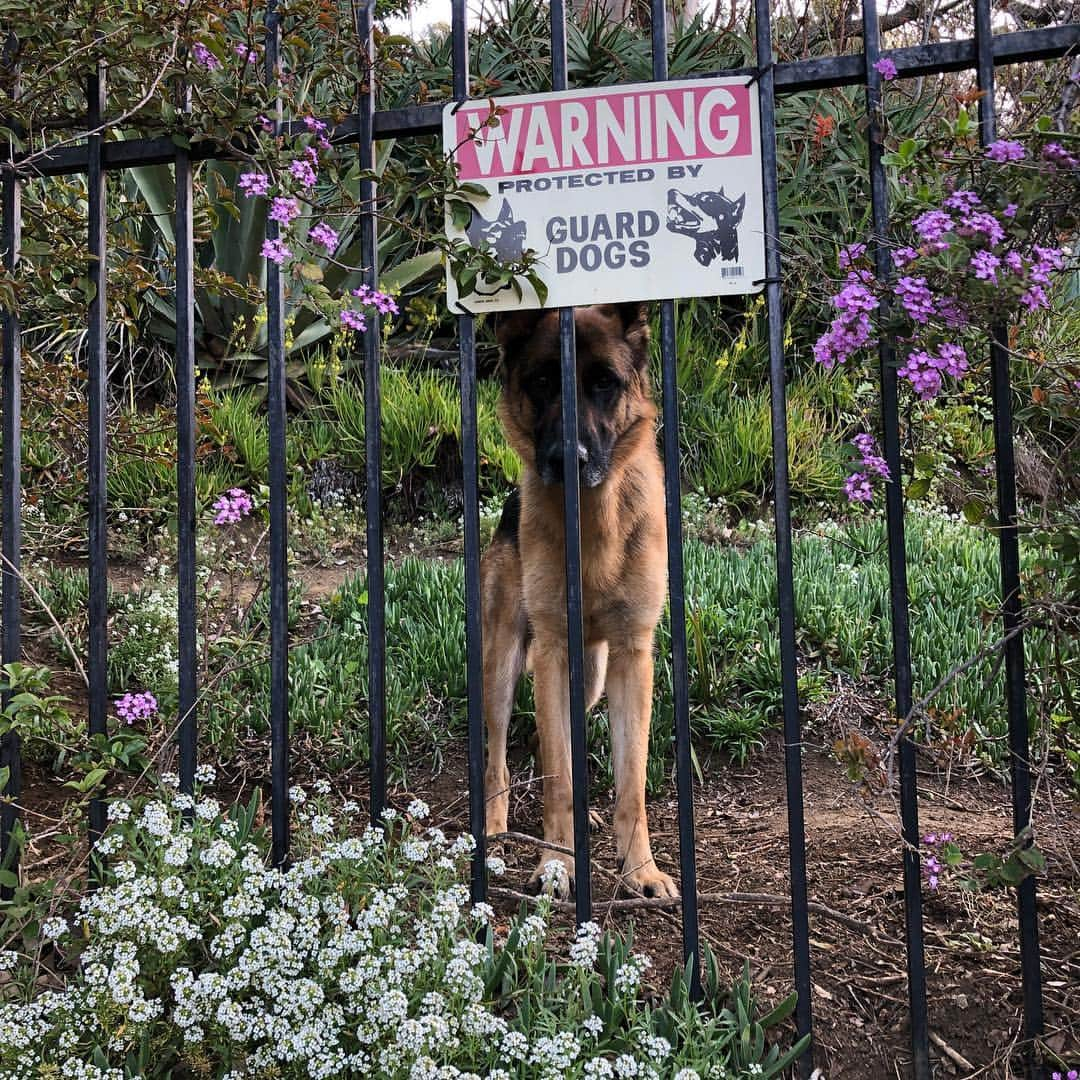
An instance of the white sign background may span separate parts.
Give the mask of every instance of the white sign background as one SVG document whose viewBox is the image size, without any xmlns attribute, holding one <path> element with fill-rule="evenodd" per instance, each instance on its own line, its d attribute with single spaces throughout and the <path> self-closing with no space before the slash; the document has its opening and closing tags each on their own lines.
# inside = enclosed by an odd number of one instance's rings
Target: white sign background
<svg viewBox="0 0 1080 1080">
<path fill-rule="evenodd" d="M 447 213 L 447 235 L 480 247 L 482 240 L 503 263 L 532 248 L 539 257 L 535 269 L 549 289 L 544 305 L 522 277 L 523 295 L 480 279 L 473 293 L 461 295 L 448 269 L 447 302 L 475 312 L 757 292 L 765 275 L 763 201 L 757 85 L 747 87 L 745 78 L 726 78 L 655 83 L 493 99 L 501 113 L 492 127 L 490 101 L 448 105 L 443 114 L 444 149 L 454 154 L 461 180 L 487 189 L 488 197 L 475 196 L 473 218 L 466 230 L 455 228 Z"/>
</svg>

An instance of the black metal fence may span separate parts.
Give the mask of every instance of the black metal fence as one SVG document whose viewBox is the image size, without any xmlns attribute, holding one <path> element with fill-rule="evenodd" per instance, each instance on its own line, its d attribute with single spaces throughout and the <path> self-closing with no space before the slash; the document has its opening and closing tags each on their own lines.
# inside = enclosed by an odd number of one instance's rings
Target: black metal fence
<svg viewBox="0 0 1080 1080">
<path fill-rule="evenodd" d="M 15 269 L 20 254 L 20 188 L 32 176 L 87 174 L 89 275 L 96 289 L 89 311 L 88 362 L 89 731 L 106 731 L 107 506 L 106 501 L 106 172 L 153 164 L 175 165 L 178 578 L 179 582 L 179 771 L 182 790 L 192 790 L 197 756 L 195 393 L 192 160 L 222 155 L 218 146 L 180 147 L 169 137 L 106 142 L 98 129 L 105 114 L 106 74 L 100 66 L 87 83 L 87 142 L 36 156 L 31 170 L 9 151 L 2 163 L 0 244 L 6 269 Z M 759 84 L 766 228 L 766 282 L 782 689 L 797 1031 L 811 1033 L 811 973 L 796 647 L 778 203 L 775 104 L 780 95 L 851 85 L 865 85 L 876 271 L 888 278 L 888 210 L 880 120 L 880 34 L 876 0 L 862 0 L 863 53 L 774 64 L 769 0 L 755 0 L 756 68 L 713 73 L 743 76 Z M 267 261 L 269 477 L 270 707 L 273 859 L 280 864 L 288 858 L 288 691 L 285 337 L 284 293 L 279 265 Z M 701 991 L 681 529 L 674 303 L 660 304 L 663 421 L 684 955 L 694 959 L 693 990 Z M 1008 355 L 1002 327 L 990 333 L 1006 682 L 1014 825 L 1017 835 L 1030 823 L 1031 804 Z M 485 855 L 476 358 L 474 318 L 460 315 L 459 332 L 465 544 L 468 747 L 471 829 L 476 841 L 471 888 L 477 900 L 485 895 Z M 560 310 L 565 483 L 567 605 L 578 920 L 591 917 L 585 728 L 573 310 Z M 371 815 L 377 820 L 386 803 L 385 618 L 381 490 L 379 322 L 373 319 L 364 337 Z M 901 78 L 969 69 L 978 71 L 980 139 L 984 147 L 995 139 L 994 67 L 1063 56 L 1080 46 L 1080 24 L 994 35 L 990 0 L 974 0 L 975 37 L 889 51 Z M 21 531 L 20 326 L 17 313 L 2 313 L 2 657 L 4 664 L 20 659 L 20 562 Z M 910 1030 L 914 1077 L 931 1077 L 918 846 L 919 837 L 914 744 L 905 737 L 899 755 Z M 373 80 L 364 72 L 358 110 L 331 132 L 339 152 L 354 144 L 362 170 L 372 168 L 374 140 L 437 134 L 441 129 L 441 104 L 376 112 Z M 896 716 L 905 719 L 913 707 L 903 502 L 899 484 L 888 484 L 886 497 Z M 1025 1040 L 1034 1040 L 1044 1031 L 1035 884 L 1030 876 L 1017 889 Z M 891 341 L 879 345 L 884 454 L 892 477 L 901 476 L 897 378 Z M 11 733 L 0 746 L 0 766 L 10 769 L 5 802 L 0 805 L 0 841 L 7 850 L 21 788 L 18 738 Z M 453 0 L 453 92 L 458 101 L 469 96 L 466 0 Z M 362 187 L 361 254 L 367 285 L 378 286 L 374 183 Z M 552 90 L 567 89 L 565 1 L 551 0 Z M 651 0 L 653 77 L 669 77 L 663 0 Z M 272 81 L 279 64 L 281 29 L 276 3 L 269 0 L 265 72 Z M 373 0 L 358 0 L 357 31 L 373 63 Z M 103 832 L 105 805 L 96 799 L 90 809 L 90 840 Z M 812 1047 L 798 1063 L 803 1077 L 812 1070 Z M 266 221 L 266 237 L 277 239 L 277 223 Z"/>
</svg>

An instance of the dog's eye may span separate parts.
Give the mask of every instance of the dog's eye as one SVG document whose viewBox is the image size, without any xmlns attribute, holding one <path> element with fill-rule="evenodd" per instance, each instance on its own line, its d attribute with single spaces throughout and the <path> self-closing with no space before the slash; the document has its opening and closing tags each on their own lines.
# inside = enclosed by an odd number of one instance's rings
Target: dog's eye
<svg viewBox="0 0 1080 1080">
<path fill-rule="evenodd" d="M 609 370 L 601 370 L 591 373 L 588 382 L 589 387 L 594 391 L 605 392 L 609 392 L 618 388 L 619 382 L 615 375 Z"/>
</svg>

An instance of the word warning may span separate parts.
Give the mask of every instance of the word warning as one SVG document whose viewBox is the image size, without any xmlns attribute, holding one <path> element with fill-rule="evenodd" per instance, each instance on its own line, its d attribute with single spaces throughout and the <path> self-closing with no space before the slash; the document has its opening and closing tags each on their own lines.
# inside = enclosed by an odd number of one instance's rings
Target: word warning
<svg viewBox="0 0 1080 1080">
<path fill-rule="evenodd" d="M 731 77 L 512 97 L 447 106 L 443 114 L 444 147 L 457 163 L 459 179 L 488 193 L 470 197 L 472 216 L 465 228 L 456 227 L 447 213 L 447 235 L 486 251 L 505 267 L 519 265 L 531 250 L 537 259 L 533 268 L 549 290 L 543 305 L 529 283 L 520 276 L 521 298 L 504 275 L 480 275 L 469 295 L 462 295 L 448 272 L 448 301 L 452 307 L 459 300 L 472 312 L 756 292 L 765 276 L 763 201 L 757 87 Z"/>
</svg>

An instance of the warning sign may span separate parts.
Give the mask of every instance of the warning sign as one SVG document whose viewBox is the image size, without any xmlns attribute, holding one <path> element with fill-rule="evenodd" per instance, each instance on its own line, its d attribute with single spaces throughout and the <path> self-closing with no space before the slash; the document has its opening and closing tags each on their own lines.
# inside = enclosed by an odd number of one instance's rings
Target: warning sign
<svg viewBox="0 0 1080 1080">
<path fill-rule="evenodd" d="M 489 253 L 504 266 L 519 263 L 530 249 L 538 257 L 534 268 L 549 290 L 544 305 L 525 279 L 518 277 L 524 296 L 495 274 L 481 275 L 468 295 L 462 295 L 448 273 L 448 300 L 476 311 L 587 305 L 595 303 L 756 292 L 765 276 L 763 206 L 757 86 L 731 77 L 499 98 L 489 101 L 447 106 L 443 114 L 444 146 L 457 162 L 460 180 L 488 192 L 470 197 L 472 215 L 465 228 L 455 228 L 448 211 L 447 233 Z"/>
</svg>

